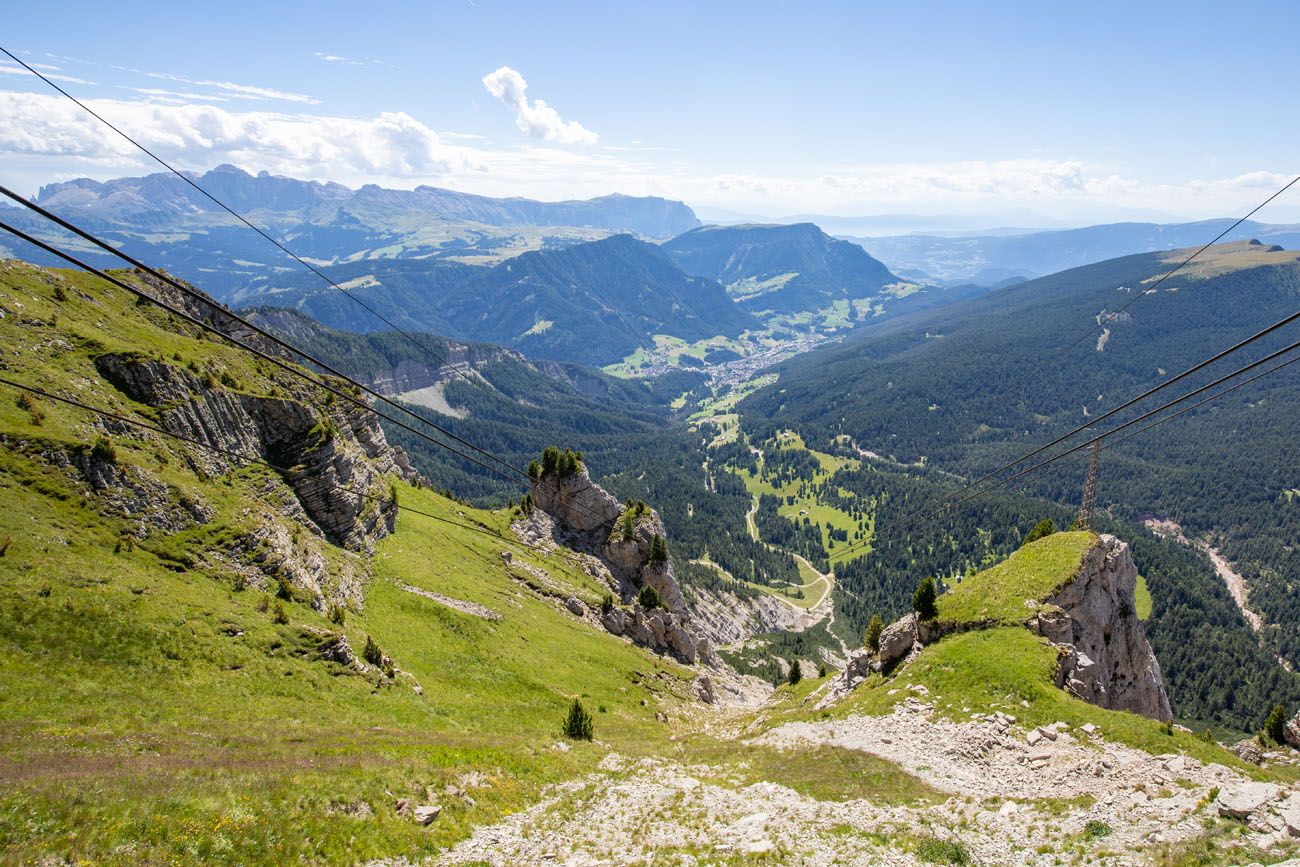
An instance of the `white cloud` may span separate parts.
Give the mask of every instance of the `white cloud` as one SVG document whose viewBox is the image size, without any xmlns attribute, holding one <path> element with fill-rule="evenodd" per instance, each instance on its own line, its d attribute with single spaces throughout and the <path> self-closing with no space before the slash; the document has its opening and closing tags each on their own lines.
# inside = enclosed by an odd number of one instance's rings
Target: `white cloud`
<svg viewBox="0 0 1300 867">
<path fill-rule="evenodd" d="M 565 121 L 556 110 L 540 99 L 529 102 L 526 96 L 527 83 L 519 72 L 507 66 L 503 66 L 483 77 L 482 82 L 489 93 L 515 112 L 517 128 L 531 137 L 566 144 L 591 144 L 597 141 L 598 135 L 574 121 Z"/>
<path fill-rule="evenodd" d="M 144 98 L 90 99 L 87 104 L 179 168 L 200 171 L 226 161 L 247 169 L 358 186 L 367 182 L 400 189 L 429 184 L 496 196 L 524 196 L 542 199 L 583 198 L 617 192 L 682 199 L 690 203 L 776 217 L 794 213 L 861 215 L 898 212 L 964 214 L 1028 211 L 1076 224 L 1139 217 L 1154 210 L 1186 217 L 1237 216 L 1290 179 L 1267 170 L 1165 183 L 1143 179 L 1114 166 L 1075 160 L 1026 159 L 792 167 L 787 174 L 712 172 L 676 154 L 645 149 L 568 148 L 530 140 L 519 146 L 501 147 L 467 133 L 439 133 L 406 113 L 394 112 L 359 118 L 294 112 L 238 110 L 192 92 L 145 88 Z M 103 179 L 159 170 L 136 149 L 59 95 L 0 91 L 0 151 L 13 185 L 28 192 L 50 181 L 84 176 Z M 1295 220 L 1299 188 L 1257 215 L 1265 222 Z"/>
<path fill-rule="evenodd" d="M 211 105 L 193 104 L 180 105 L 109 99 L 86 100 L 89 106 L 138 139 L 143 145 L 186 168 L 205 168 L 227 161 L 257 170 L 263 169 L 300 176 L 360 178 L 417 176 L 435 177 L 472 166 L 469 157 L 443 145 L 434 131 L 403 112 L 388 112 L 366 119 L 261 112 L 234 112 Z M 7 119 L 0 127 L 0 153 L 69 157 L 91 164 L 113 164 L 137 159 L 137 149 L 60 96 L 0 91 L 0 115 Z"/>
</svg>

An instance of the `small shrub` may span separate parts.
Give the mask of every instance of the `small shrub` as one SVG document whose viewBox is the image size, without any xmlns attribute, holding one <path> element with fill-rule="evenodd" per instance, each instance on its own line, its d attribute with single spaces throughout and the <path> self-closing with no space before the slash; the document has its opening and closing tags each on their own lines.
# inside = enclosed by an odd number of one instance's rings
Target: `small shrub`
<svg viewBox="0 0 1300 867">
<path fill-rule="evenodd" d="M 635 538 L 635 527 L 634 518 L 631 510 L 626 510 L 623 515 L 621 522 L 621 539 L 626 542 L 631 541 Z"/>
<path fill-rule="evenodd" d="M 1197 735 L 1198 738 L 1207 743 L 1216 743 L 1216 740 L 1211 730 L 1207 728 L 1200 731 Z"/>
<path fill-rule="evenodd" d="M 388 495 L 388 502 L 395 507 L 399 505 L 399 493 L 397 485 L 395 481 L 390 480 Z"/>
<path fill-rule="evenodd" d="M 1171 718 L 1162 724 L 1162 732 L 1167 736 L 1173 736 L 1173 722 Z"/>
<path fill-rule="evenodd" d="M 383 659 L 383 653 L 371 636 L 367 635 L 362 654 L 364 660 L 369 663 L 376 666 L 381 666 Z"/>
<path fill-rule="evenodd" d="M 542 464 L 536 460 L 532 460 L 528 465 L 527 470 L 528 476 L 535 481 L 541 478 L 543 471 Z"/>
<path fill-rule="evenodd" d="M 392 660 L 385 658 L 380 666 L 381 670 L 386 677 L 390 679 L 395 678 L 396 670 Z"/>
<path fill-rule="evenodd" d="M 825 662 L 821 662 L 819 666 L 818 673 L 819 678 L 823 679 L 828 675 L 828 670 Z"/>
<path fill-rule="evenodd" d="M 602 614 L 607 614 L 611 613 L 615 606 L 615 599 L 611 593 L 605 593 L 601 601 L 600 606 Z"/>
<path fill-rule="evenodd" d="M 920 619 L 924 621 L 934 620 L 938 614 L 936 602 L 937 595 L 935 583 L 933 577 L 925 577 L 920 581 L 913 597 L 913 606 Z"/>
<path fill-rule="evenodd" d="M 278 579 L 276 596 L 282 600 L 289 601 L 293 601 L 293 595 L 292 588 L 288 581 L 284 579 Z"/>
<path fill-rule="evenodd" d="M 345 610 L 342 606 L 336 604 L 332 604 L 329 609 L 329 619 L 331 623 L 341 626 L 344 624 L 346 615 Z"/>
<path fill-rule="evenodd" d="M 56 284 L 53 293 L 54 300 L 58 302 L 64 302 L 67 300 L 67 296 L 61 285 Z"/>
<path fill-rule="evenodd" d="M 874 653 L 879 651 L 880 639 L 884 627 L 882 619 L 878 613 L 872 616 L 864 635 L 864 647 L 871 652 Z"/>
<path fill-rule="evenodd" d="M 264 593 L 258 604 L 257 609 L 259 613 L 264 613 L 268 611 L 270 597 Z"/>
<path fill-rule="evenodd" d="M 638 594 L 637 599 L 639 605 L 646 610 L 650 610 L 663 607 L 664 604 L 661 596 L 653 586 L 647 584 L 642 586 Z"/>
<path fill-rule="evenodd" d="M 233 581 L 233 592 L 243 592 L 247 586 L 247 579 L 241 574 L 237 574 Z"/>
<path fill-rule="evenodd" d="M 1112 828 L 1107 823 L 1094 819 L 1088 821 L 1085 825 L 1083 831 L 1084 837 L 1089 840 L 1095 840 L 1112 834 Z"/>
<path fill-rule="evenodd" d="M 240 382 L 231 374 L 227 371 L 222 371 L 220 378 L 221 383 L 226 387 L 232 389 L 240 389 Z"/>
<path fill-rule="evenodd" d="M 1036 524 L 1025 537 L 1023 544 L 1028 544 L 1037 540 L 1057 532 L 1052 518 L 1046 518 Z"/>
<path fill-rule="evenodd" d="M 31 395 L 26 392 L 21 392 L 15 404 L 21 409 L 27 411 L 31 411 L 35 406 L 35 402 Z"/>
<path fill-rule="evenodd" d="M 277 600 L 276 602 L 272 619 L 275 624 L 287 624 L 289 621 L 287 614 L 282 601 Z"/>
<path fill-rule="evenodd" d="M 1285 705 L 1277 704 L 1266 718 L 1263 730 L 1264 734 L 1278 745 L 1284 743 L 1284 733 L 1287 716 Z"/>
<path fill-rule="evenodd" d="M 564 724 L 563 733 L 566 737 L 577 740 L 592 741 L 594 727 L 592 717 L 578 699 L 574 699 L 570 707 Z"/>
<path fill-rule="evenodd" d="M 969 863 L 969 854 L 963 845 L 956 841 L 941 840 L 935 837 L 925 837 L 918 841 L 915 852 L 918 858 L 926 863 L 964 865 Z"/>
<path fill-rule="evenodd" d="M 101 435 L 96 440 L 92 447 L 91 452 L 92 458 L 98 461 L 112 464 L 116 464 L 117 460 L 117 454 L 115 446 L 109 437 Z"/>
<path fill-rule="evenodd" d="M 48 598 L 51 594 L 51 589 L 50 585 L 46 582 L 38 591 L 38 596 L 42 598 Z"/>
<path fill-rule="evenodd" d="M 801 666 L 798 659 L 792 659 L 787 679 L 787 681 L 791 686 L 795 686 L 801 682 L 802 676 Z"/>
</svg>

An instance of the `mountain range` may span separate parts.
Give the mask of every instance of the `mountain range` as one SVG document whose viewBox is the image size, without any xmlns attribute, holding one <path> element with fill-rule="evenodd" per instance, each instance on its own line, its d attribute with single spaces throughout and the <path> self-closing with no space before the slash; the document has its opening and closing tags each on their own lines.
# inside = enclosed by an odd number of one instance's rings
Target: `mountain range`
<svg viewBox="0 0 1300 867">
<path fill-rule="evenodd" d="M 188 177 L 305 258 L 322 265 L 371 258 L 451 257 L 475 263 L 492 262 L 523 252 L 602 238 L 615 233 L 632 233 L 644 238 L 663 239 L 699 225 L 691 209 L 681 203 L 654 197 L 608 196 L 582 201 L 541 202 L 523 198 L 491 198 L 424 186 L 411 190 L 393 190 L 370 185 L 354 190 L 336 183 L 305 181 L 261 173 L 255 176 L 231 165 Z M 202 286 L 217 297 L 226 298 L 255 280 L 301 267 L 185 181 L 169 172 L 100 182 L 85 178 L 44 186 L 35 198 L 39 204 L 114 242 L 130 254 Z M 69 241 L 34 215 L 8 208 L 5 218 L 38 235 L 65 245 Z M 112 268 L 115 261 L 87 244 L 71 243 L 91 264 Z M 32 260 L 54 263 L 46 256 L 23 251 Z"/>
<path fill-rule="evenodd" d="M 1223 219 L 1168 224 L 1129 222 L 1047 231 L 1009 231 L 971 235 L 910 234 L 850 238 L 909 279 L 946 283 L 975 283 L 988 286 L 1015 279 L 1028 279 L 1130 254 L 1199 246 L 1231 227 L 1235 220 Z M 1262 223 L 1246 220 L 1223 237 L 1222 242 L 1256 239 L 1291 249 L 1300 248 L 1300 226 Z"/>
</svg>

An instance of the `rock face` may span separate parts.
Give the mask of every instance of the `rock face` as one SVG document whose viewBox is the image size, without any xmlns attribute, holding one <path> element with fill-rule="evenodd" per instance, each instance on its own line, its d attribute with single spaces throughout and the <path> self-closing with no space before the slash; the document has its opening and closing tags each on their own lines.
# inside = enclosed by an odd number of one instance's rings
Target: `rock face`
<svg viewBox="0 0 1300 867">
<path fill-rule="evenodd" d="M 1057 684 L 1077 697 L 1099 706 L 1136 713 L 1165 722 L 1173 717 L 1159 664 L 1137 617 L 1134 598 L 1137 570 L 1127 544 L 1113 536 L 1103 535 L 1085 555 L 1077 577 L 1045 602 L 1054 608 L 1036 618 L 1036 630 L 1063 649 Z"/>
<path fill-rule="evenodd" d="M 584 466 L 577 471 L 562 478 L 552 471 L 533 481 L 531 493 L 537 508 L 553 519 L 554 541 L 580 552 L 595 556 L 608 570 L 616 586 L 612 588 L 624 604 L 632 602 L 642 587 L 651 586 L 661 597 L 664 607 L 647 610 L 636 604 L 630 610 L 617 606 L 600 614 L 600 622 L 609 632 L 627 637 L 639 644 L 661 652 L 668 652 L 689 663 L 718 661 L 711 641 L 692 627 L 692 619 L 676 578 L 671 558 L 663 563 L 650 560 L 652 541 L 656 535 L 666 538 L 666 531 L 658 513 L 648 508 L 634 518 L 632 538 L 625 540 L 623 530 L 624 506 L 591 479 Z"/>
<path fill-rule="evenodd" d="M 145 356 L 105 353 L 94 360 L 101 375 L 131 399 L 158 408 L 161 427 L 175 435 L 226 452 L 224 456 L 203 448 L 189 451 L 189 461 L 206 473 L 219 474 L 245 462 L 238 455 L 252 455 L 284 469 L 280 476 L 292 488 L 312 526 L 332 542 L 353 550 L 365 550 L 392 530 L 397 504 L 389 497 L 385 476 L 392 472 L 410 481 L 417 478 L 404 453 L 389 446 L 375 415 L 348 402 L 335 401 L 324 415 L 307 402 L 309 385 L 290 397 L 258 396 L 220 386 L 210 373 L 202 377 L 188 369 Z"/>
<path fill-rule="evenodd" d="M 1285 742 L 1294 748 L 1300 750 L 1300 712 L 1297 712 L 1296 716 L 1287 723 L 1284 728 L 1284 738 Z"/>
</svg>

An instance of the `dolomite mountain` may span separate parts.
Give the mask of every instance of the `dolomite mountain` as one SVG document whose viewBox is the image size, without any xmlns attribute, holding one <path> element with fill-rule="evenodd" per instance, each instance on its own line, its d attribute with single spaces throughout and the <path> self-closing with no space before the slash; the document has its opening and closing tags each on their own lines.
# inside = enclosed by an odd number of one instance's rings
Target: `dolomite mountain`
<svg viewBox="0 0 1300 867">
<path fill-rule="evenodd" d="M 718 660 L 712 643 L 695 625 L 679 586 L 671 558 L 659 563 L 650 558 L 652 540 L 656 535 L 666 538 L 666 530 L 658 512 L 647 508 L 634 518 L 633 539 L 624 539 L 621 530 L 627 507 L 591 480 L 585 466 L 575 472 L 565 476 L 549 471 L 533 481 L 531 491 L 537 509 L 525 522 L 524 533 L 548 530 L 553 541 L 596 558 L 606 570 L 611 592 L 623 603 L 601 612 L 600 622 L 608 632 L 630 638 L 636 644 L 673 655 L 686 662 L 716 664 Z M 657 591 L 665 607 L 648 610 L 634 603 L 639 590 L 646 585 Z"/>
<path fill-rule="evenodd" d="M 1086 702 L 1109 709 L 1129 711 L 1161 722 L 1173 719 L 1161 669 L 1136 613 L 1135 594 L 1137 571 L 1128 544 L 1111 535 L 1101 535 L 1085 554 L 1076 575 L 1041 602 L 1038 613 L 1026 619 L 1025 626 L 1057 646 L 1060 663 L 1056 678 L 1057 686 Z M 873 671 L 887 671 L 906 662 L 923 647 L 953 632 L 979 628 L 980 624 L 956 624 L 939 621 L 921 621 L 914 612 L 889 625 L 881 634 L 878 653 L 858 652 L 851 656 L 845 671 L 831 682 L 822 701 L 826 705 L 847 693 Z"/>
</svg>

